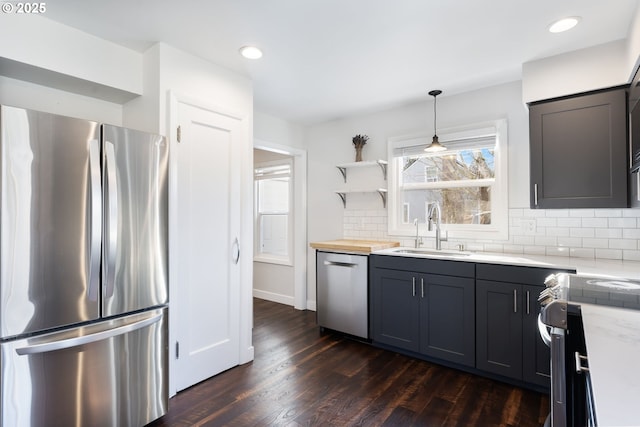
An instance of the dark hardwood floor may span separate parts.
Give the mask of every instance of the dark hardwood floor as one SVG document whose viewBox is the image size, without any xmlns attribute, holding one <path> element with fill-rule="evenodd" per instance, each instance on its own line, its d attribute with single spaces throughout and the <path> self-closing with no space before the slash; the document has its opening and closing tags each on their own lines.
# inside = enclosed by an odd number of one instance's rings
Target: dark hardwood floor
<svg viewBox="0 0 640 427">
<path fill-rule="evenodd" d="M 250 363 L 231 369 L 179 393 L 169 401 L 169 414 L 149 425 L 154 427 L 175 426 L 521 426 L 542 426 L 548 412 L 548 396 L 387 351 L 331 333 L 321 333 L 315 322 L 315 312 L 295 310 L 291 307 L 262 300 L 254 299 L 254 340 L 255 360 Z"/>
</svg>

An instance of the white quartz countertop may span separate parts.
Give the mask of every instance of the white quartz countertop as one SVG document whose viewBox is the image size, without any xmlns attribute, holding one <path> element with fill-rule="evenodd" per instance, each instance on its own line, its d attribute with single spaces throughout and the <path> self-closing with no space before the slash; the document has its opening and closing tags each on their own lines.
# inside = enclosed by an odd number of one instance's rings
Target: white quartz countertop
<svg viewBox="0 0 640 427">
<path fill-rule="evenodd" d="M 470 262 L 552 268 L 576 270 L 578 274 L 590 275 L 609 276 L 640 280 L 640 261 L 630 261 L 552 256 L 529 255 L 485 252 L 462 252 L 450 250 L 437 251 L 432 249 L 418 249 L 403 247 L 396 247 L 372 252 L 373 254 L 436 259 L 445 259 Z"/>
<path fill-rule="evenodd" d="M 640 310 L 623 309 L 582 303 L 581 308 L 593 394 L 595 403 L 596 417 L 599 426 L 640 426 Z"/>
</svg>

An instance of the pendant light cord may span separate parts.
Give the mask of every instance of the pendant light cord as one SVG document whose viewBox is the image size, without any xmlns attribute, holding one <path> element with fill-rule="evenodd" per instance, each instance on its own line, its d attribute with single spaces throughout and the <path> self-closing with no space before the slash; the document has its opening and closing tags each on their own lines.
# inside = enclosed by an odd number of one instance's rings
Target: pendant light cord
<svg viewBox="0 0 640 427">
<path fill-rule="evenodd" d="M 437 130 L 436 126 L 437 122 L 436 117 L 437 119 L 437 110 L 436 105 L 437 101 L 437 97 L 438 96 L 434 95 L 434 135 L 438 136 L 437 135 Z"/>
<path fill-rule="evenodd" d="M 434 136 L 437 136 L 437 96 L 441 94 L 443 92 L 440 90 L 431 90 L 428 94 L 434 97 Z"/>
</svg>

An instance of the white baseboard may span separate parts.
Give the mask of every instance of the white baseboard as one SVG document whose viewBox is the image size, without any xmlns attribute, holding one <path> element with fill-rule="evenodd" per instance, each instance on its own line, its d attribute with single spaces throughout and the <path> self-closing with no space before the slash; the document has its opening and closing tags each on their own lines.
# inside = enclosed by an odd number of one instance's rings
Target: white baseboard
<svg viewBox="0 0 640 427">
<path fill-rule="evenodd" d="M 287 305 L 294 306 L 294 298 L 291 296 L 255 289 L 253 289 L 253 295 L 254 297 L 270 301 Z"/>
</svg>

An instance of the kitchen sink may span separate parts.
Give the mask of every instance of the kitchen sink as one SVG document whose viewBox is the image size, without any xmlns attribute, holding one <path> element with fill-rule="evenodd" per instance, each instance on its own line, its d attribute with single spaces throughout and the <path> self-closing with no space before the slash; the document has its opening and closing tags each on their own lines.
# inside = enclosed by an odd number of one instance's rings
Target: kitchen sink
<svg viewBox="0 0 640 427">
<path fill-rule="evenodd" d="M 430 256 L 457 257 L 467 257 L 472 254 L 469 252 L 458 251 L 446 250 L 424 249 L 416 249 L 398 248 L 400 249 L 393 250 L 393 252 L 403 254 L 421 255 Z"/>
</svg>

